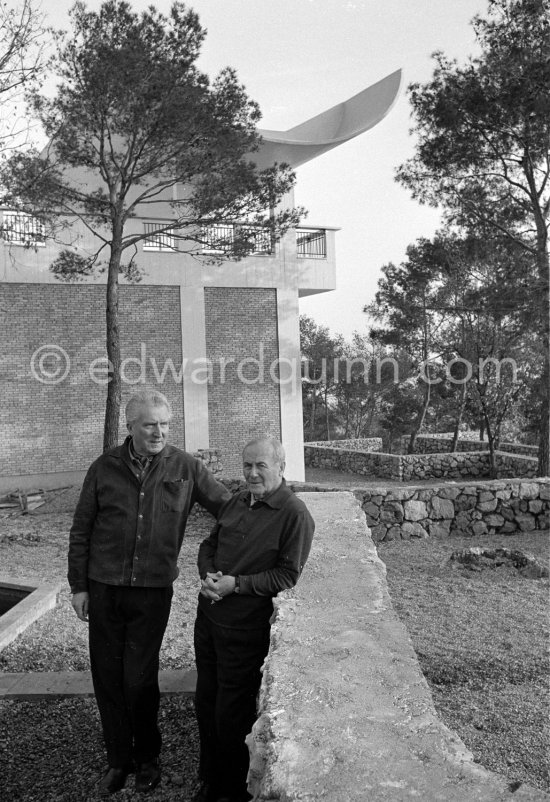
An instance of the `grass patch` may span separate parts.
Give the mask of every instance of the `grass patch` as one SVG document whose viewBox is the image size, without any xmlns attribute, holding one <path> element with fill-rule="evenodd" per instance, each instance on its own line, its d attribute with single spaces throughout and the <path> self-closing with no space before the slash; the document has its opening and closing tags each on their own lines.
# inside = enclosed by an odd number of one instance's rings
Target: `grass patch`
<svg viewBox="0 0 550 802">
<path fill-rule="evenodd" d="M 446 725 L 458 733 L 477 761 L 486 768 L 507 776 L 511 782 L 527 783 L 545 791 L 550 791 L 548 713 L 550 709 L 548 678 L 548 579 L 525 579 L 512 565 L 475 571 L 450 565 L 449 558 L 453 551 L 476 545 L 490 548 L 503 547 L 529 552 L 547 566 L 550 552 L 549 534 L 540 532 L 505 536 L 489 536 L 478 539 L 453 537 L 445 540 L 429 539 L 378 544 L 378 554 L 386 565 L 388 584 L 394 607 L 407 628 L 424 674 L 430 686 L 437 711 Z"/>
</svg>

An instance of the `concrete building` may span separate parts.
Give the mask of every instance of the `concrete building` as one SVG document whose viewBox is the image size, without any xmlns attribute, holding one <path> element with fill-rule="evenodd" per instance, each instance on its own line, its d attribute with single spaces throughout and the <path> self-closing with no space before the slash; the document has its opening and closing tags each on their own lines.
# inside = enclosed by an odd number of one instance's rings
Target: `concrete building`
<svg viewBox="0 0 550 802">
<path fill-rule="evenodd" d="M 326 220 L 288 232 L 274 248 L 259 236 L 257 252 L 241 261 L 210 265 L 180 251 L 168 234 L 141 241 L 138 262 L 143 274 L 140 284 L 129 284 L 121 278 L 120 307 L 124 400 L 138 385 L 155 385 L 170 398 L 175 409 L 170 441 L 187 450 L 218 449 L 226 476 L 240 476 L 240 447 L 252 436 L 268 434 L 282 438 L 287 454 L 287 476 L 299 481 L 304 475 L 299 339 L 299 297 L 335 289 L 335 230 Z M 100 276 L 77 283 L 61 283 L 49 269 L 60 247 L 43 237 L 35 220 L 4 209 L 0 250 L 0 318 L 4 337 L 0 360 L 1 394 L 0 488 L 53 487 L 76 480 L 101 451 L 105 396 L 105 278 Z M 263 145 L 255 159 L 262 167 L 282 160 L 296 167 L 376 125 L 388 113 L 399 91 L 401 75 L 398 71 L 350 99 L 286 132 L 262 131 Z M 71 230 L 73 245 L 82 253 L 91 253 L 98 247 L 84 225 L 76 223 Z M 138 217 L 132 221 L 138 232 L 164 217 L 155 209 L 154 218 Z M 291 194 L 283 202 L 293 206 Z"/>
</svg>

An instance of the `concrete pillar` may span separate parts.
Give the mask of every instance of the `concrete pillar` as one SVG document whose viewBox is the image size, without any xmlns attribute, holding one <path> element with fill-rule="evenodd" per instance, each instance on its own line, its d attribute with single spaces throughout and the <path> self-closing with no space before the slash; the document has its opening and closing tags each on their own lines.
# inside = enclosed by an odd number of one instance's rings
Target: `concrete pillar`
<svg viewBox="0 0 550 802">
<path fill-rule="evenodd" d="M 204 290 L 203 286 L 180 286 L 181 329 L 182 335 L 184 424 L 185 434 L 185 449 L 189 452 L 209 448 L 208 377 L 206 359 L 206 339 Z"/>
<path fill-rule="evenodd" d="M 302 415 L 301 376 L 298 294 L 293 287 L 277 289 L 277 306 L 280 368 L 279 396 L 280 402 L 281 438 L 286 454 L 286 468 L 285 475 L 289 480 L 304 481 L 303 420 Z"/>
</svg>

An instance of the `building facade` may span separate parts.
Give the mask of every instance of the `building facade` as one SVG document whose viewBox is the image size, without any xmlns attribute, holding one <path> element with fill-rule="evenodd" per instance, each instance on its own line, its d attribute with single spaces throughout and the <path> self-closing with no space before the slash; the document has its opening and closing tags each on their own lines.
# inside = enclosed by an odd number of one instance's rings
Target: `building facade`
<svg viewBox="0 0 550 802">
<path fill-rule="evenodd" d="M 189 451 L 217 449 L 226 477 L 241 476 L 240 451 L 250 437 L 269 435 L 281 438 L 287 453 L 287 477 L 300 481 L 304 474 L 299 341 L 299 297 L 335 288 L 335 228 L 322 224 L 292 229 L 276 245 L 258 238 L 257 252 L 240 261 L 214 264 L 181 251 L 168 234 L 142 239 L 135 259 L 143 275 L 137 285 L 120 278 L 120 331 L 123 365 L 123 402 L 140 385 L 156 386 L 171 400 L 174 413 L 170 441 Z M 105 311 L 105 277 L 100 275 L 77 283 L 62 283 L 49 269 L 59 252 L 59 245 L 44 238 L 36 220 L 3 209 L 0 251 L 0 315 L 5 344 L 0 355 L 1 397 L 0 488 L 54 487 L 77 480 L 101 450 L 106 390 Z M 399 90 L 400 76 L 397 72 L 351 99 L 288 132 L 265 132 L 260 158 L 266 165 L 278 160 L 297 166 L 375 125 L 390 109 Z M 93 253 L 98 246 L 82 222 L 71 227 L 71 245 L 81 254 Z M 155 220 L 136 216 L 131 225 L 146 233 L 164 212 L 155 210 Z M 293 206 L 291 193 L 283 203 Z M 126 430 L 121 420 L 120 437 Z"/>
</svg>

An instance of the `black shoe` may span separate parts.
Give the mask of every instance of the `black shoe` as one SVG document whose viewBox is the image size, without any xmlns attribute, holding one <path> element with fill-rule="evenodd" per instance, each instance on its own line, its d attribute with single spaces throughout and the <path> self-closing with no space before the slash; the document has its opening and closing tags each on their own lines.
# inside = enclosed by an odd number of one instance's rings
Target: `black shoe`
<svg viewBox="0 0 550 802">
<path fill-rule="evenodd" d="M 99 783 L 98 790 L 100 796 L 108 796 L 121 790 L 125 785 L 128 774 L 127 769 L 115 768 L 110 767 Z"/>
<path fill-rule="evenodd" d="M 148 792 L 153 790 L 160 783 L 161 777 L 161 773 L 158 758 L 150 761 L 139 764 L 137 769 L 135 785 L 136 791 L 143 792 Z"/>
</svg>

